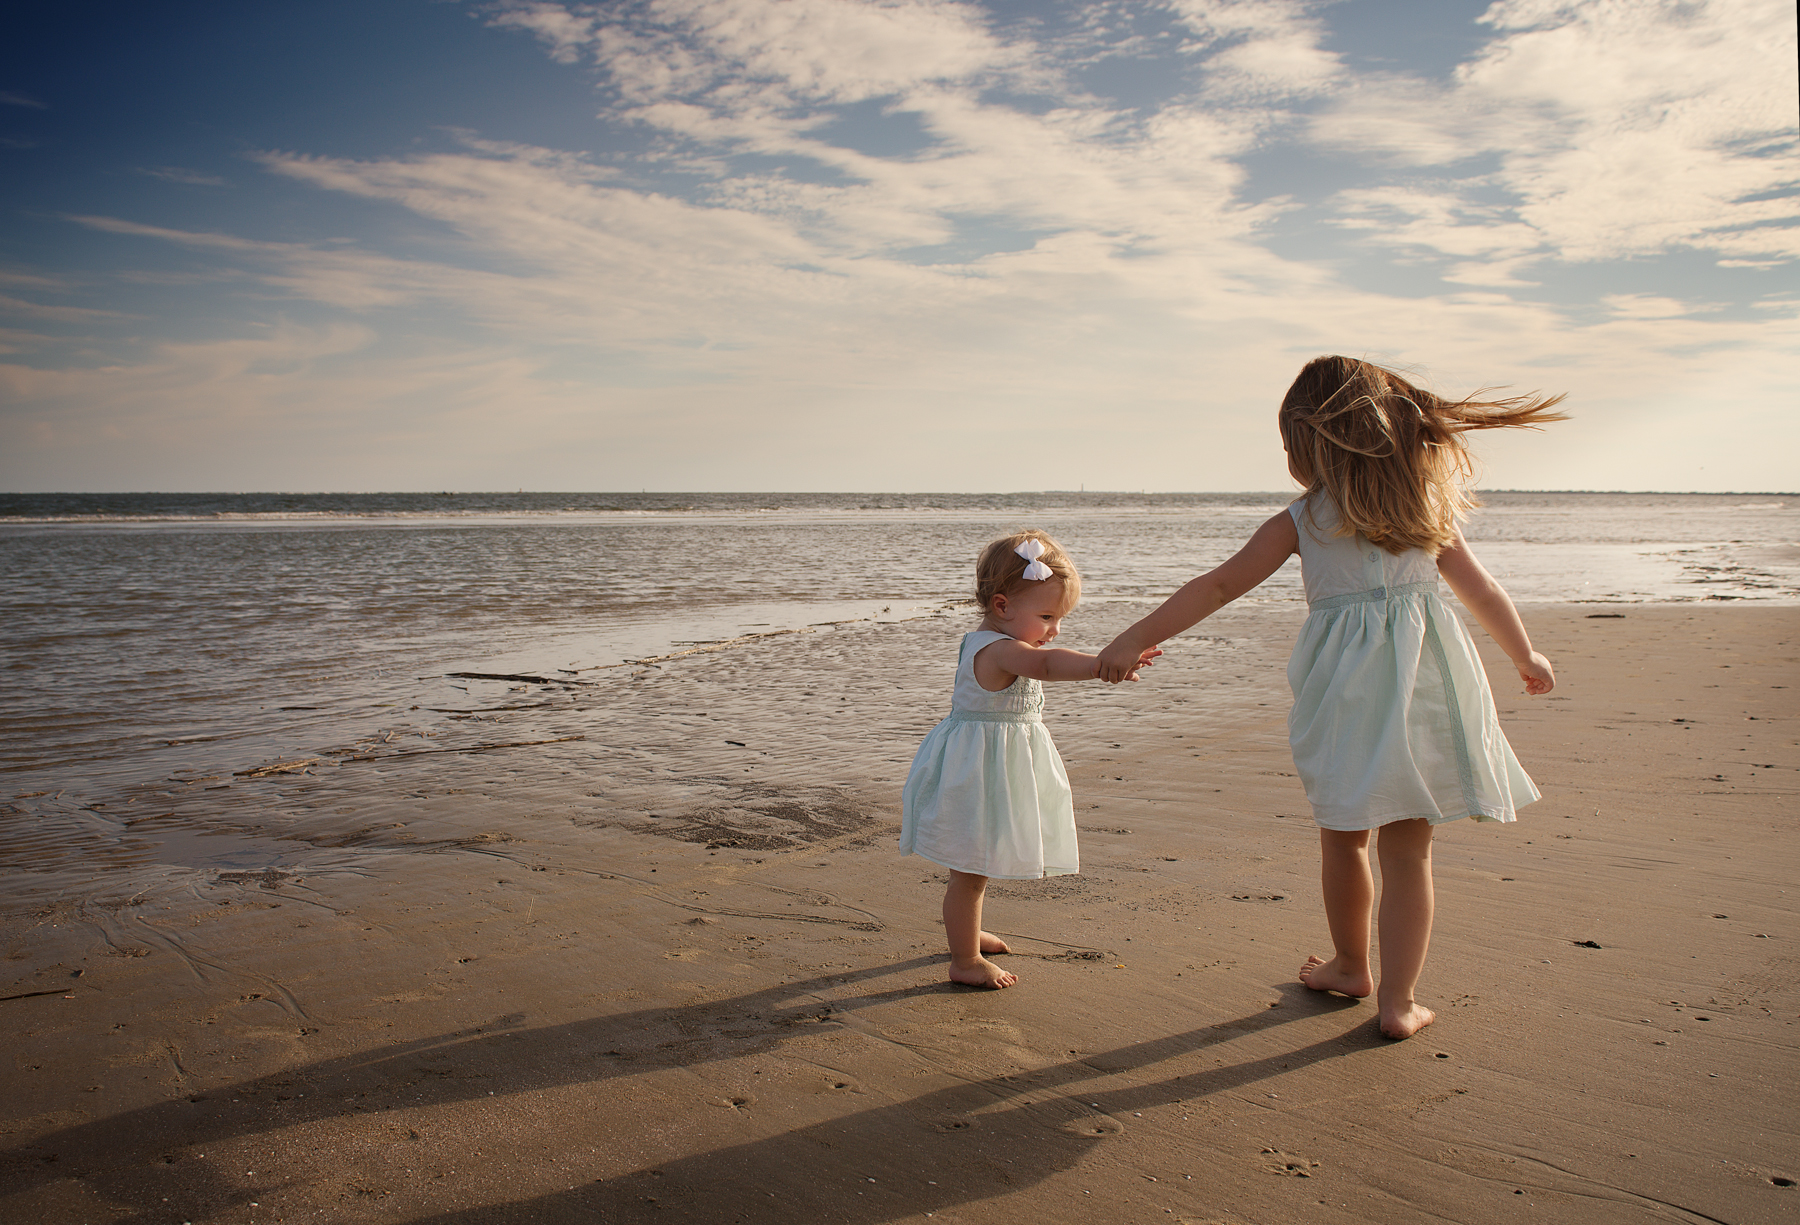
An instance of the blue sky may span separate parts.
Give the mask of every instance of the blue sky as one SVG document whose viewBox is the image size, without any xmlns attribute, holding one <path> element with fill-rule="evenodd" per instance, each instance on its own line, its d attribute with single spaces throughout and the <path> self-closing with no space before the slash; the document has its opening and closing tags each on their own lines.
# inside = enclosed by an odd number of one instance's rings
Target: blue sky
<svg viewBox="0 0 1800 1225">
<path fill-rule="evenodd" d="M 1794 8 L 1783 0 L 1128 0 L 949 3 L 920 0 L 628 0 L 596 4 L 391 0 L 280 6 L 172 2 L 39 7 L 14 18 L 0 60 L 0 487 L 12 490 L 225 489 L 1283 489 L 1274 406 L 1304 359 L 1341 351 L 1404 366 L 1450 395 L 1493 384 L 1567 392 L 1575 420 L 1544 433 L 1481 439 L 1487 486 L 1517 488 L 1792 490 L 1800 439 L 1800 154 Z"/>
</svg>

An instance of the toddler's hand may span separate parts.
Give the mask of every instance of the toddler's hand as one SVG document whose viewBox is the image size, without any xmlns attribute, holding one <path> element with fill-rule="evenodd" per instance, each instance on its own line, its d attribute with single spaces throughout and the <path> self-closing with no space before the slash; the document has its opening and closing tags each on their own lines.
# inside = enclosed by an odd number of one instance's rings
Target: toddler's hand
<svg viewBox="0 0 1800 1225">
<path fill-rule="evenodd" d="M 1536 696 L 1548 693 L 1554 688 L 1555 682 L 1554 672 L 1548 659 L 1534 650 L 1525 660 L 1515 660 L 1515 666 L 1526 687 L 1525 691 L 1529 695 Z"/>
<path fill-rule="evenodd" d="M 1126 679 L 1135 682 L 1139 680 L 1139 670 L 1152 666 L 1155 659 L 1163 654 L 1162 649 L 1153 647 L 1145 650 L 1140 654 L 1138 662 L 1127 675 Z"/>
</svg>

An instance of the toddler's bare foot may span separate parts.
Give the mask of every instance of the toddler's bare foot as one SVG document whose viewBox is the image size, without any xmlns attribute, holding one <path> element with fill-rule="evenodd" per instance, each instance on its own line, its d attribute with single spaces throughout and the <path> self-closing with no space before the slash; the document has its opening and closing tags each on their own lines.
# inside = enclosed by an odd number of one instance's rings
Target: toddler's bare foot
<svg viewBox="0 0 1800 1225">
<path fill-rule="evenodd" d="M 949 972 L 950 981 L 972 986 L 998 989 L 1013 986 L 1018 978 L 1012 973 L 983 958 L 977 958 L 976 964 L 961 968 L 952 962 Z"/>
<path fill-rule="evenodd" d="M 991 933 L 984 930 L 979 933 L 979 951 L 983 954 L 994 954 L 1011 953 L 1010 948 L 1005 941 Z"/>
<path fill-rule="evenodd" d="M 1303 984 L 1316 991 L 1333 992 L 1356 998 L 1366 997 L 1374 991 L 1373 975 L 1366 969 L 1359 973 L 1346 972 L 1339 967 L 1340 958 L 1335 956 L 1329 962 L 1310 955 L 1305 964 L 1300 968 L 1298 975 Z"/>
<path fill-rule="evenodd" d="M 1391 1039 L 1399 1040 L 1408 1038 L 1435 1021 L 1435 1012 L 1415 1002 L 1410 1002 L 1394 1010 L 1382 1006 L 1380 1018 L 1380 1028 L 1383 1035 Z"/>
</svg>

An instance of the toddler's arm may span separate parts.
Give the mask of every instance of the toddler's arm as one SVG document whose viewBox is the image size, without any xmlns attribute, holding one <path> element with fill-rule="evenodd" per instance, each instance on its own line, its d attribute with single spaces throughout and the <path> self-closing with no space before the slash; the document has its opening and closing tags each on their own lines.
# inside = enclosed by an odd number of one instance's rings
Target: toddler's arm
<svg viewBox="0 0 1800 1225">
<path fill-rule="evenodd" d="M 1011 639 L 993 643 L 978 652 L 977 658 L 986 657 L 1006 673 L 1049 682 L 1093 679 L 1099 675 L 1097 656 L 1062 648 L 1041 648 Z M 1136 680 L 1139 668 L 1150 666 L 1154 658 L 1163 653 L 1153 647 L 1140 652 L 1122 679 Z"/>
<path fill-rule="evenodd" d="M 1513 662 L 1530 695 L 1542 695 L 1554 689 L 1555 679 L 1550 661 L 1532 648 L 1528 635 L 1509 596 L 1474 555 L 1458 529 L 1454 544 L 1440 553 L 1437 562 L 1440 573 L 1457 597 Z"/>
<path fill-rule="evenodd" d="M 1099 677 L 1110 682 L 1122 681 L 1142 651 L 1182 632 L 1265 581 L 1298 547 L 1298 535 L 1291 515 L 1285 509 L 1265 522 L 1233 557 L 1211 571 L 1190 581 L 1149 615 L 1126 630 L 1099 654 Z"/>
</svg>

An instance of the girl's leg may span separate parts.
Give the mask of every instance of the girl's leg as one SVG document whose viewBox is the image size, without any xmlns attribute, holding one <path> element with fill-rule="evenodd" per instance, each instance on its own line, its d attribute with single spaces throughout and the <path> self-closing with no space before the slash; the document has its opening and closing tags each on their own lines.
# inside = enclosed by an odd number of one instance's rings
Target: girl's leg
<svg viewBox="0 0 1800 1225">
<path fill-rule="evenodd" d="M 1361 999 L 1375 990 L 1369 958 L 1374 886 L 1368 855 L 1369 831 L 1338 831 L 1321 828 L 1322 884 L 1327 921 L 1334 947 L 1334 957 L 1328 961 L 1311 956 L 1298 972 L 1302 983 L 1315 990 L 1336 992 Z"/>
<path fill-rule="evenodd" d="M 1436 1019 L 1432 1011 L 1418 1004 L 1413 996 L 1427 955 L 1434 915 L 1434 893 L 1431 862 L 1433 828 L 1426 820 L 1418 819 L 1394 822 L 1382 827 L 1377 841 L 1382 880 L 1379 925 L 1381 975 L 1378 995 L 1381 1031 L 1390 1038 L 1407 1038 Z"/>
<path fill-rule="evenodd" d="M 987 877 L 951 870 L 943 905 L 943 914 L 951 959 L 949 977 L 953 981 L 969 985 L 999 988 L 1009 987 L 1017 981 L 1016 976 L 987 960 L 982 953 L 1008 951 L 1002 942 L 980 928 Z"/>
</svg>

